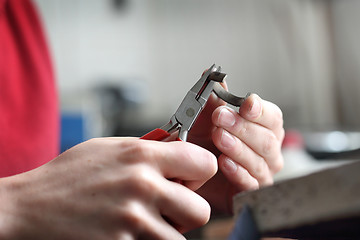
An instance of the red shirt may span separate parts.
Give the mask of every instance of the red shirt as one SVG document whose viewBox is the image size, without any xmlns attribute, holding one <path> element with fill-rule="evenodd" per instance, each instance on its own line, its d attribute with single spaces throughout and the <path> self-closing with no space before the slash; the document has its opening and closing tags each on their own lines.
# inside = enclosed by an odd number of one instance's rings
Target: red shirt
<svg viewBox="0 0 360 240">
<path fill-rule="evenodd" d="M 33 169 L 45 163 L 53 158 L 58 154 L 59 144 L 59 126 L 58 105 L 53 71 L 46 42 L 36 10 L 30 0 L 0 0 L 0 177 L 12 175 Z"/>
</svg>

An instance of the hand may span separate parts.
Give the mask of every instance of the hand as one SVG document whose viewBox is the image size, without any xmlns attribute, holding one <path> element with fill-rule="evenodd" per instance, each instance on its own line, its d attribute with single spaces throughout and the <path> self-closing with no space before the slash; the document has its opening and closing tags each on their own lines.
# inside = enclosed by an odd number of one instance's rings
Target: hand
<svg viewBox="0 0 360 240">
<path fill-rule="evenodd" d="M 281 145 L 284 135 L 282 112 L 277 106 L 270 102 L 262 100 L 258 95 L 252 94 L 244 103 L 240 108 L 238 113 L 231 109 L 226 107 L 220 107 L 215 110 L 212 116 L 213 123 L 217 127 L 212 136 L 215 145 L 222 153 L 219 157 L 219 166 L 225 176 L 239 191 L 243 190 L 256 189 L 273 183 L 273 175 L 281 169 L 283 165 L 283 160 L 281 152 Z"/>
<path fill-rule="evenodd" d="M 2 179 L 0 183 L 0 195 L 1 199 L 0 212 L 0 239 L 184 239 L 181 233 L 200 226 L 208 221 L 210 214 L 210 208 L 207 202 L 194 192 L 216 173 L 217 165 L 215 156 L 201 147 L 189 143 L 179 142 L 161 142 L 141 140 L 133 138 L 108 138 L 104 139 L 93 139 L 74 147 L 42 167 L 26 173 Z M 174 179 L 181 180 L 182 184 L 175 183 Z"/>
<path fill-rule="evenodd" d="M 282 112 L 276 105 L 267 101 L 263 100 L 255 94 L 251 94 L 242 105 L 237 112 L 225 106 L 225 103 L 215 96 L 212 96 L 194 128 L 193 133 L 190 137 L 191 141 L 210 150 L 218 156 L 219 173 L 207 183 L 198 192 L 210 202 L 214 208 L 214 212 L 218 211 L 225 212 L 231 211 L 231 204 L 233 195 L 241 191 L 254 189 L 271 184 L 273 181 L 273 175 L 282 168 L 283 162 L 281 151 L 281 144 L 283 140 L 284 134 Z"/>
</svg>

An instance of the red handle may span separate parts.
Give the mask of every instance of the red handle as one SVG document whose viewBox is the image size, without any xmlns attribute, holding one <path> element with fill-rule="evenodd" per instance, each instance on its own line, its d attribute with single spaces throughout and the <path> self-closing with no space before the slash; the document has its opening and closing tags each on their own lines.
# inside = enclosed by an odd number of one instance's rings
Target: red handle
<svg viewBox="0 0 360 240">
<path fill-rule="evenodd" d="M 161 141 L 170 136 L 170 133 L 162 129 L 158 128 L 157 128 L 152 131 L 148 133 L 141 137 L 141 139 L 150 140 L 152 140 Z"/>
<path fill-rule="evenodd" d="M 160 141 L 161 141 L 170 136 L 171 134 L 163 129 L 157 128 L 152 131 L 146 134 L 139 139 L 151 140 Z M 175 139 L 178 141 L 183 141 L 178 137 Z"/>
</svg>

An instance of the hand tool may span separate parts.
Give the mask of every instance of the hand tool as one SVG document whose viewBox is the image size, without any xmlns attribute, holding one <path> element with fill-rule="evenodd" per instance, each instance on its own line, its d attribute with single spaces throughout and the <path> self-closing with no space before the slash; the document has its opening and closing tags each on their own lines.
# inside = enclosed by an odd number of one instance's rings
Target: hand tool
<svg viewBox="0 0 360 240">
<path fill-rule="evenodd" d="M 169 122 L 160 128 L 157 128 L 140 138 L 143 139 L 161 141 L 177 130 L 179 131 L 177 140 L 186 141 L 188 134 L 199 115 L 205 106 L 212 92 L 229 104 L 239 107 L 249 95 L 249 94 L 244 98 L 236 96 L 226 91 L 220 84 L 226 78 L 226 74 L 221 72 L 221 66 L 217 67 L 214 63 L 209 69 L 205 71 L 201 77 L 187 93 L 183 100 Z"/>
</svg>

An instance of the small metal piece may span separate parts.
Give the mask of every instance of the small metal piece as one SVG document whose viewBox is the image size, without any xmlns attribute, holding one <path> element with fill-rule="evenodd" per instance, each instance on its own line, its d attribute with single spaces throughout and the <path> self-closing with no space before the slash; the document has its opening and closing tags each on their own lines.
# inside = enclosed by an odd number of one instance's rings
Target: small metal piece
<svg viewBox="0 0 360 240">
<path fill-rule="evenodd" d="M 224 89 L 219 83 L 215 83 L 213 87 L 213 90 L 216 95 L 223 100 L 228 103 L 234 106 L 239 107 L 240 107 L 245 100 L 252 94 L 250 93 L 249 93 L 244 97 L 239 97 L 232 94 Z"/>
<path fill-rule="evenodd" d="M 209 81 L 222 82 L 223 82 L 227 75 L 224 73 L 222 73 L 217 71 L 215 72 L 210 73 L 210 74 L 208 78 Z"/>
<path fill-rule="evenodd" d="M 214 63 L 207 71 L 205 71 L 201 77 L 190 90 L 192 92 L 198 93 L 196 94 L 202 93 L 202 89 L 204 88 L 205 83 L 207 80 L 210 73 L 216 70 L 216 67 Z"/>
</svg>

